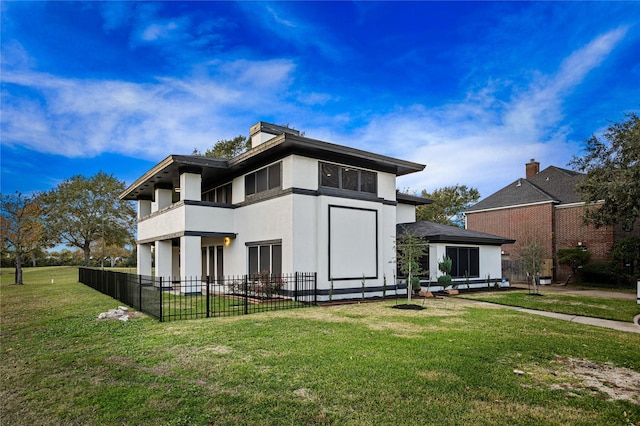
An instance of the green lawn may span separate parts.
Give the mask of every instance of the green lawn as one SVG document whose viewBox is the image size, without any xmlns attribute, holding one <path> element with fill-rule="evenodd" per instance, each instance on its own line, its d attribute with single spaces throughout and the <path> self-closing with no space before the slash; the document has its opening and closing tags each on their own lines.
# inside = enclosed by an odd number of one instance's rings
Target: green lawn
<svg viewBox="0 0 640 426">
<path fill-rule="evenodd" d="M 78 283 L 76 268 L 41 268 L 25 270 L 25 286 L 14 286 L 11 274 L 0 277 L 0 425 L 308 425 L 410 425 L 421 424 L 448 425 L 627 425 L 640 423 L 640 391 L 627 384 L 634 402 L 608 395 L 583 378 L 585 369 L 640 381 L 640 335 L 529 315 L 521 312 L 477 306 L 460 300 L 427 300 L 423 311 L 392 310 L 393 302 L 372 303 L 260 313 L 244 316 L 161 323 L 144 316 L 128 321 L 96 321 L 98 314 L 118 306 L 118 302 Z"/>
<path fill-rule="evenodd" d="M 458 297 L 532 309 L 574 315 L 607 319 L 619 321 L 632 322 L 635 315 L 640 314 L 640 307 L 635 300 L 612 299 L 569 294 L 550 291 L 541 291 L 539 295 L 531 295 L 527 290 L 517 291 L 467 293 L 456 297 Z"/>
</svg>

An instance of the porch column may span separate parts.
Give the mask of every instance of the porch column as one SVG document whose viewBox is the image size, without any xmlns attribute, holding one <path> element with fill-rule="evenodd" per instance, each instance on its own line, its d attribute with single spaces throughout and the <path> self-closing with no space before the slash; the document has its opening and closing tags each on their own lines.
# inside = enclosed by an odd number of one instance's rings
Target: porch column
<svg viewBox="0 0 640 426">
<path fill-rule="evenodd" d="M 152 276 L 152 270 L 151 245 L 147 244 L 137 244 L 137 275 Z"/>
<path fill-rule="evenodd" d="M 202 186 L 201 169 L 196 167 L 182 167 L 180 170 L 180 200 L 182 201 L 186 200 L 201 201 Z"/>
<path fill-rule="evenodd" d="M 202 270 L 201 247 L 201 237 L 197 236 L 184 236 L 180 238 L 180 254 L 181 276 L 185 283 L 184 291 L 187 293 L 201 292 L 201 285 L 200 283 Z"/>
<path fill-rule="evenodd" d="M 172 187 L 167 185 L 161 185 L 159 184 L 155 186 L 155 211 L 160 210 L 172 204 Z"/>
<path fill-rule="evenodd" d="M 138 199 L 137 202 L 138 200 L 137 218 L 140 219 L 151 214 L 151 205 L 152 203 L 150 199 Z"/>
<path fill-rule="evenodd" d="M 155 241 L 155 269 L 156 271 L 155 276 L 168 280 L 172 279 L 172 244 L 171 240 L 163 240 L 161 241 Z"/>
</svg>

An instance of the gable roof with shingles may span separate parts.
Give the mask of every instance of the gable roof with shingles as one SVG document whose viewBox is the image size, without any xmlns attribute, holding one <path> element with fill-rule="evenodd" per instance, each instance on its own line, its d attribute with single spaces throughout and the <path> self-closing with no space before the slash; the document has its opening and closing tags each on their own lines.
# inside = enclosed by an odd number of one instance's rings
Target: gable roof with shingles
<svg viewBox="0 0 640 426">
<path fill-rule="evenodd" d="M 477 203 L 464 212 L 467 213 L 532 204 L 551 203 L 560 205 L 581 202 L 580 197 L 576 190 L 576 185 L 584 175 L 577 172 L 553 166 L 550 166 L 529 179 L 521 178 L 508 185 Z"/>
</svg>

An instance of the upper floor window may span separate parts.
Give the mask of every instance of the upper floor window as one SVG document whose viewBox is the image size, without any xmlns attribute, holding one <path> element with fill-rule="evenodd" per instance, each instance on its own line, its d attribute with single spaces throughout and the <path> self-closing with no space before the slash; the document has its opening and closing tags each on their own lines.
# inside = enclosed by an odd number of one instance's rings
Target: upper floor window
<svg viewBox="0 0 640 426">
<path fill-rule="evenodd" d="M 280 188 L 281 184 L 281 164 L 280 162 L 264 168 L 252 173 L 245 175 L 245 194 L 246 196 L 259 193 L 271 189 Z"/>
<path fill-rule="evenodd" d="M 320 162 L 320 185 L 324 187 L 375 194 L 377 194 L 377 173 L 356 168 Z"/>
<path fill-rule="evenodd" d="M 221 203 L 232 204 L 232 183 L 227 183 L 203 194 L 202 200 L 205 201 Z"/>
</svg>

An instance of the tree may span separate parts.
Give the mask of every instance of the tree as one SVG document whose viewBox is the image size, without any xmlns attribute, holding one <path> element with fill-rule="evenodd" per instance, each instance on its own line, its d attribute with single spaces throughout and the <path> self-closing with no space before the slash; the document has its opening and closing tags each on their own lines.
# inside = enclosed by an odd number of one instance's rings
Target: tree
<svg viewBox="0 0 640 426">
<path fill-rule="evenodd" d="M 564 284 L 568 284 L 570 280 L 574 277 L 583 266 L 587 264 L 590 259 L 590 254 L 588 251 L 581 248 L 566 248 L 557 250 L 557 258 L 558 264 L 568 266 L 570 267 L 572 272 L 567 278 Z"/>
<path fill-rule="evenodd" d="M 627 113 L 623 122 L 613 124 L 606 129 L 602 136 L 603 141 L 594 135 L 585 142 L 585 154 L 581 157 L 574 156 L 570 163 L 577 170 L 586 174 L 576 188 L 588 205 L 585 211 L 585 220 L 597 227 L 616 224 L 621 224 L 625 230 L 631 230 L 640 213 L 640 119 L 636 113 Z"/>
<path fill-rule="evenodd" d="M 422 191 L 421 196 L 433 200 L 433 203 L 417 207 L 416 212 L 416 216 L 417 220 L 422 220 L 449 225 L 464 227 L 464 222 L 461 213 L 480 199 L 480 192 L 475 188 L 469 188 L 465 185 L 456 185 L 437 189 L 430 193 L 425 190 Z"/>
<path fill-rule="evenodd" d="M 523 265 L 524 270 L 533 285 L 534 290 L 534 294 L 538 294 L 538 285 L 544 251 L 543 247 L 535 238 L 522 246 L 519 251 L 518 256 Z"/>
<path fill-rule="evenodd" d="M 43 240 L 44 234 L 44 228 L 42 222 L 42 213 L 38 198 L 34 196 L 24 196 L 17 192 L 13 195 L 1 195 L 1 212 L 0 221 L 2 233 L 3 247 L 13 249 L 15 256 L 15 284 L 23 284 L 22 261 L 22 255 L 37 249 Z"/>
<path fill-rule="evenodd" d="M 402 233 L 396 237 L 396 261 L 398 265 L 398 269 L 406 276 L 407 288 L 408 304 L 411 305 L 411 296 L 413 285 L 413 278 L 425 272 L 420 266 L 419 259 L 427 253 L 428 247 L 428 243 L 423 239 L 415 235 L 405 228 Z"/>
<path fill-rule="evenodd" d="M 119 199 L 118 195 L 125 190 L 125 184 L 114 177 L 103 172 L 99 172 L 95 176 L 88 178 L 81 175 L 77 175 L 65 180 L 55 188 L 43 194 L 42 198 L 44 205 L 44 221 L 47 232 L 52 240 L 58 243 L 65 243 L 70 247 L 76 247 L 82 250 L 84 254 L 84 265 L 89 266 L 92 243 L 104 239 L 106 244 L 124 245 L 130 242 L 135 224 L 135 211 L 130 202 Z"/>
<path fill-rule="evenodd" d="M 218 140 L 215 145 L 204 153 L 204 157 L 221 158 L 233 158 L 241 154 L 251 148 L 251 139 L 245 136 L 239 135 L 232 139 L 228 140 Z M 203 155 L 196 149 L 194 149 L 193 155 Z"/>
<path fill-rule="evenodd" d="M 625 267 L 626 271 L 631 275 L 635 274 L 636 272 L 640 272 L 640 237 L 625 237 L 627 238 L 622 238 L 614 242 L 610 254 L 612 259 Z"/>
</svg>

